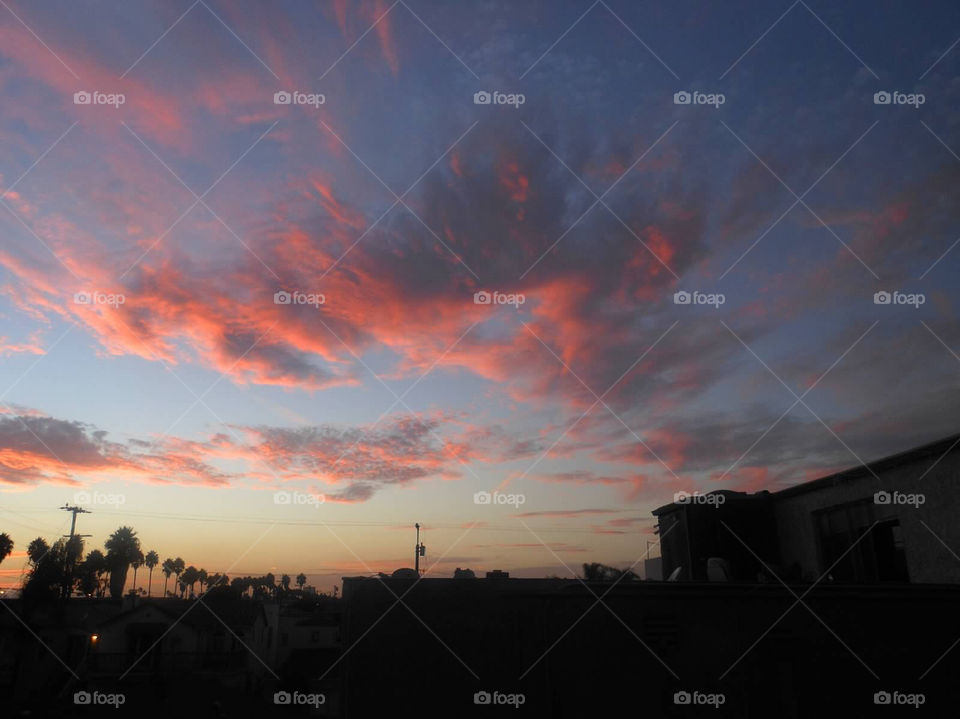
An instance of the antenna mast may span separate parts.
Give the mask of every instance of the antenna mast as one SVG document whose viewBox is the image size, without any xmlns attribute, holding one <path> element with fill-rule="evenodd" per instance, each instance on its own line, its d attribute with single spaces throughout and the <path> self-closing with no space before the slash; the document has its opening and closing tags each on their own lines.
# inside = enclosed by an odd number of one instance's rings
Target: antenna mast
<svg viewBox="0 0 960 719">
<path fill-rule="evenodd" d="M 418 522 L 415 525 L 417 532 L 417 543 L 415 547 L 415 570 L 419 577 L 420 571 L 420 557 L 425 555 L 425 546 L 420 543 L 420 526 Z"/>
</svg>

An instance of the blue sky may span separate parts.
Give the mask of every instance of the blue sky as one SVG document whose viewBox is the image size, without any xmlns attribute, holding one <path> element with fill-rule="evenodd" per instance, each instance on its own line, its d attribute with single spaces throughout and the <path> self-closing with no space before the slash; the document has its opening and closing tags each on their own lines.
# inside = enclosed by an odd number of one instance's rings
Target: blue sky
<svg viewBox="0 0 960 719">
<path fill-rule="evenodd" d="M 960 363 L 956 311 L 960 128 L 957 120 L 960 10 L 952 3 L 777 4 L 469 3 L 364 1 L 357 3 L 12 3 L 0 13 L 0 450 L 1 528 L 12 535 L 19 551 L 3 565 L 4 581 L 15 584 L 30 538 L 64 533 L 62 502 L 91 501 L 82 523 L 95 547 L 121 522 L 135 526 L 146 548 L 229 574 L 306 571 L 316 585 L 409 564 L 415 520 L 426 526 L 431 571 L 444 576 L 457 565 L 543 576 L 595 561 L 626 566 L 641 558 L 653 536 L 651 510 L 684 491 L 777 489 L 954 433 Z M 522 105 L 474 104 L 478 90 L 523 95 Z M 475 491 L 522 495 L 523 504 L 477 505 Z M 523 304 L 475 304 L 476 292 L 523 295 Z M 276 104 L 279 91 L 323 96 L 323 104 Z M 320 506 L 275 503 L 277 491 L 324 498 Z M 324 298 L 322 304 L 276 304 L 277 291 Z M 683 91 L 715 99 L 677 105 Z M 95 93 L 91 104 L 76 104 L 76 92 Z"/>
</svg>

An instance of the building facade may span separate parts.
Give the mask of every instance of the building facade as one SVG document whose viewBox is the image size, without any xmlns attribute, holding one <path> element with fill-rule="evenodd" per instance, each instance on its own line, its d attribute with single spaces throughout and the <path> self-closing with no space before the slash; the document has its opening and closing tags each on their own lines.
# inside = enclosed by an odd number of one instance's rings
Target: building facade
<svg viewBox="0 0 960 719">
<path fill-rule="evenodd" d="M 960 525 L 955 521 L 960 503 L 960 435 L 954 436 L 777 492 L 744 493 L 721 491 L 686 499 L 654 510 L 661 540 L 663 578 L 707 581 L 710 562 L 729 565 L 732 580 L 780 579 L 795 581 L 879 582 L 960 583 Z"/>
</svg>

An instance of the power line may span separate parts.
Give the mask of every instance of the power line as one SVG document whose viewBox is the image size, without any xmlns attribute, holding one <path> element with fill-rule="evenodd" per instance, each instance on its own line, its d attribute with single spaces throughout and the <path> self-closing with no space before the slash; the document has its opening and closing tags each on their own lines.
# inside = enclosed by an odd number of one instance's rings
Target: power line
<svg viewBox="0 0 960 719">
<path fill-rule="evenodd" d="M 275 520 L 262 517 L 217 517 L 206 515 L 182 515 L 178 514 L 121 510 L 108 511 L 100 510 L 101 515 L 132 516 L 170 520 L 221 523 L 234 523 L 265 524 L 283 526 L 299 526 L 316 527 L 320 526 L 317 522 L 306 520 Z M 323 520 L 323 524 L 335 526 L 378 527 L 402 529 L 406 526 L 396 522 L 376 521 Z M 529 532 L 525 527 L 509 524 L 478 523 L 473 530 Z M 549 527 L 537 531 L 564 533 L 593 533 L 592 529 L 571 527 Z M 464 524 L 439 523 L 435 524 L 422 525 L 433 529 L 463 530 Z M 655 518 L 651 517 L 648 521 L 654 522 Z"/>
</svg>

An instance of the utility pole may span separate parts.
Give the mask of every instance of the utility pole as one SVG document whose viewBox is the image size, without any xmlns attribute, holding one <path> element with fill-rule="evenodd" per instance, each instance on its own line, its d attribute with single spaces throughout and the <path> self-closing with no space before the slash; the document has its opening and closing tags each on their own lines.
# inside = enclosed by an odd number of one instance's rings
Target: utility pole
<svg viewBox="0 0 960 719">
<path fill-rule="evenodd" d="M 63 588 L 64 599 L 68 599 L 72 591 L 73 571 L 74 568 L 73 563 L 75 558 L 73 552 L 74 545 L 73 541 L 75 537 L 80 538 L 93 536 L 86 534 L 75 534 L 77 514 L 82 513 L 91 513 L 90 511 L 77 506 L 73 506 L 66 504 L 59 509 L 73 513 L 72 515 L 70 535 L 64 535 L 68 540 L 65 559 L 65 573 L 66 577 L 65 584 Z"/>
<path fill-rule="evenodd" d="M 77 506 L 73 506 L 66 504 L 59 509 L 66 511 L 72 512 L 71 528 L 69 537 L 72 538 L 75 532 L 76 518 L 78 513 L 91 513 L 90 511 Z M 78 535 L 81 536 L 93 536 L 91 535 Z"/>
<path fill-rule="evenodd" d="M 425 555 L 425 546 L 420 543 L 420 526 L 418 522 L 415 525 L 417 532 L 417 543 L 415 547 L 415 570 L 419 577 L 420 571 L 419 567 L 420 563 L 420 557 Z"/>
</svg>

